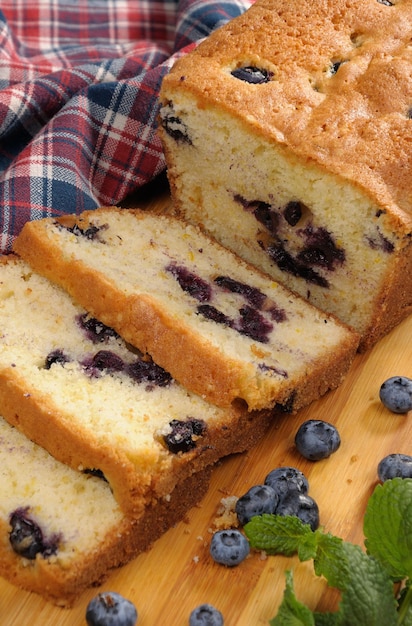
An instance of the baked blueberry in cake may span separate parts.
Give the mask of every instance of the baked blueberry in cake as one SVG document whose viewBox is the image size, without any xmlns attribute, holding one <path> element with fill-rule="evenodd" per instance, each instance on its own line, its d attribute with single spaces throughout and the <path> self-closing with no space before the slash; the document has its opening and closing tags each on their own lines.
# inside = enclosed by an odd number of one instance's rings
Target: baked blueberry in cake
<svg viewBox="0 0 412 626">
<path fill-rule="evenodd" d="M 410 44 L 412 5 L 408 2 L 326 0 L 321 5 L 309 1 L 259 0 L 245 13 L 215 32 L 193 51 L 177 62 L 163 82 L 160 97 L 159 131 L 164 147 L 174 207 L 186 220 L 199 225 L 214 238 L 324 311 L 331 312 L 361 334 L 360 349 L 365 351 L 412 311 L 412 281 L 403 279 L 412 272 L 412 208 L 410 191 L 412 126 L 410 116 L 412 98 Z M 191 143 L 179 141 L 168 131 L 168 118 L 178 119 Z"/>
</svg>

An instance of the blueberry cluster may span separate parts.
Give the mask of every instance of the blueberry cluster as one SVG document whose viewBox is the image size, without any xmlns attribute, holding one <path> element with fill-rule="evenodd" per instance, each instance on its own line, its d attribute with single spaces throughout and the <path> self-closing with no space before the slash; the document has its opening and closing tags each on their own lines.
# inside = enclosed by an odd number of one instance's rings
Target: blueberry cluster
<svg viewBox="0 0 412 626">
<path fill-rule="evenodd" d="M 285 466 L 274 469 L 267 475 L 263 484 L 254 485 L 236 501 L 235 510 L 240 527 L 245 526 L 253 517 L 267 514 L 295 516 L 314 530 L 319 526 L 319 511 L 318 506 L 314 499 L 308 495 L 309 487 L 308 481 L 302 472 L 296 468 Z M 232 529 L 216 531 L 212 538 L 210 546 L 210 554 L 216 562 L 229 567 L 237 566 L 249 555 L 250 547 L 247 539 L 239 529 Z"/>
<path fill-rule="evenodd" d="M 313 531 L 319 526 L 319 510 L 316 501 L 308 495 L 309 487 L 308 481 L 302 472 L 295 467 L 284 466 L 272 470 L 266 477 L 263 484 L 253 486 L 242 496 L 238 500 L 236 504 L 236 512 L 240 525 L 243 526 L 255 516 L 265 513 L 285 516 L 289 515 L 298 517 L 305 523 L 310 525 Z"/>
</svg>

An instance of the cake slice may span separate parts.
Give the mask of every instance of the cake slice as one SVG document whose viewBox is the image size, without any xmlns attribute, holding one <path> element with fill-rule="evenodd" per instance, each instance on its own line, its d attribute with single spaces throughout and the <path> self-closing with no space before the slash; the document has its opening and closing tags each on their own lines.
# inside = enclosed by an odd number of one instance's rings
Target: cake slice
<svg viewBox="0 0 412 626">
<path fill-rule="evenodd" d="M 320 3 L 309 0 L 258 0 L 248 11 L 213 33 L 192 52 L 177 62 L 162 83 L 159 133 L 163 142 L 174 206 L 186 220 L 196 223 L 225 245 L 323 310 L 333 313 L 361 334 L 360 350 L 366 350 L 412 311 L 412 207 L 410 185 L 412 165 L 412 104 L 410 34 L 412 27 L 412 3 L 384 0 L 326 0 Z"/>
<path fill-rule="evenodd" d="M 169 216 L 109 207 L 56 220 L 48 219 L 27 223 L 16 242 L 15 249 L 34 269 L 63 287 L 94 316 L 115 330 L 129 342 L 151 357 L 185 387 L 219 406 L 228 407 L 239 400 L 246 402 L 249 411 L 282 407 L 287 410 L 295 411 L 339 384 L 353 359 L 358 343 L 358 336 L 331 316 L 323 313 L 279 285 L 206 236 L 196 227 Z"/>
<path fill-rule="evenodd" d="M 184 517 L 185 513 L 201 499 L 207 489 L 210 471 L 192 476 L 182 483 L 166 498 L 162 498 L 148 507 L 138 519 L 126 518 L 115 501 L 107 482 L 95 476 L 76 471 L 57 461 L 42 448 L 32 442 L 0 416 L 0 575 L 16 586 L 40 594 L 48 601 L 66 607 L 71 606 L 86 588 L 102 583 L 112 569 L 125 563 L 149 547 L 161 534 Z"/>
<path fill-rule="evenodd" d="M 123 511 L 130 516 L 139 517 L 148 505 L 171 493 L 175 487 L 195 472 L 202 471 L 225 455 L 245 450 L 254 444 L 265 431 L 270 420 L 270 414 L 249 414 L 243 406 L 218 408 L 185 389 L 146 355 L 128 345 L 113 331 L 73 302 L 66 292 L 35 272 L 20 259 L 5 257 L 0 265 L 0 411 L 7 420 L 48 451 L 57 459 L 75 469 L 100 476 L 107 481 Z M 76 273 L 74 265 L 70 271 Z"/>
</svg>

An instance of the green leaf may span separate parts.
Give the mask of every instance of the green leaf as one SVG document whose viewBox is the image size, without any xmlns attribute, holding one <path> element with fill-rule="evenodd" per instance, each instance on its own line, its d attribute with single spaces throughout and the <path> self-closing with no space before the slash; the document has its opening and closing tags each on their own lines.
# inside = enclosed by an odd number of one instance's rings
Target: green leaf
<svg viewBox="0 0 412 626">
<path fill-rule="evenodd" d="M 286 571 L 286 587 L 284 593 L 282 602 L 277 613 L 276 617 L 269 621 L 270 626 L 315 626 L 315 622 L 313 614 L 307 606 L 297 600 L 294 592 L 293 581 L 293 575 L 291 571 Z"/>
<path fill-rule="evenodd" d="M 318 535 L 314 532 L 310 532 L 302 535 L 298 544 L 298 557 L 301 562 L 307 561 L 315 558 L 318 548 Z"/>
<path fill-rule="evenodd" d="M 315 573 L 319 576 L 324 576 L 328 582 L 329 585 L 343 591 L 349 583 L 350 585 L 351 575 L 350 568 L 348 563 L 346 551 L 344 547 L 344 543 L 342 539 L 333 535 L 316 531 L 317 539 L 317 552 L 314 561 L 314 565 Z"/>
<path fill-rule="evenodd" d="M 281 516 L 266 514 L 254 517 L 244 526 L 245 533 L 249 540 L 251 546 L 256 549 L 264 550 L 269 554 L 281 554 L 285 556 L 291 556 L 297 553 L 303 537 L 313 534 L 309 525 L 303 523 L 299 518 L 292 516 Z M 312 553 L 309 559 L 315 555 Z"/>
<path fill-rule="evenodd" d="M 341 626 L 341 614 L 339 611 L 334 613 L 328 612 L 323 613 L 317 612 L 314 613 L 315 621 L 315 626 Z"/>
<path fill-rule="evenodd" d="M 373 555 L 382 563 L 394 580 L 401 580 L 405 578 L 412 578 L 412 479 L 393 478 L 377 486 L 369 499 L 364 519 L 365 545 L 369 554 Z"/>
<path fill-rule="evenodd" d="M 395 626 L 399 625 L 397 610 L 397 604 L 394 594 L 392 582 L 383 566 L 374 558 L 364 553 L 359 546 L 344 542 L 343 547 L 346 554 L 345 558 L 350 572 L 350 579 L 342 595 L 340 610 L 342 614 L 341 626 Z"/>
</svg>

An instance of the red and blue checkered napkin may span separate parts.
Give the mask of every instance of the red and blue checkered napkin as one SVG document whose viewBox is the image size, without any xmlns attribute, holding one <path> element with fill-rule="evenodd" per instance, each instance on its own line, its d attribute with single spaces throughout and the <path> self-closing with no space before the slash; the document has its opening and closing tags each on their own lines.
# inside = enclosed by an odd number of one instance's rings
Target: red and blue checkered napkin
<svg viewBox="0 0 412 626">
<path fill-rule="evenodd" d="M 216 28 L 244 11 L 251 4 L 250 0 L 81 0 L 1 0 L 0 7 L 0 252 L 9 252 L 14 239 L 26 221 L 96 208 L 103 205 L 118 204 L 131 192 L 156 177 L 165 167 L 161 145 L 156 134 L 157 98 L 162 78 L 169 70 L 175 59 Z"/>
</svg>

